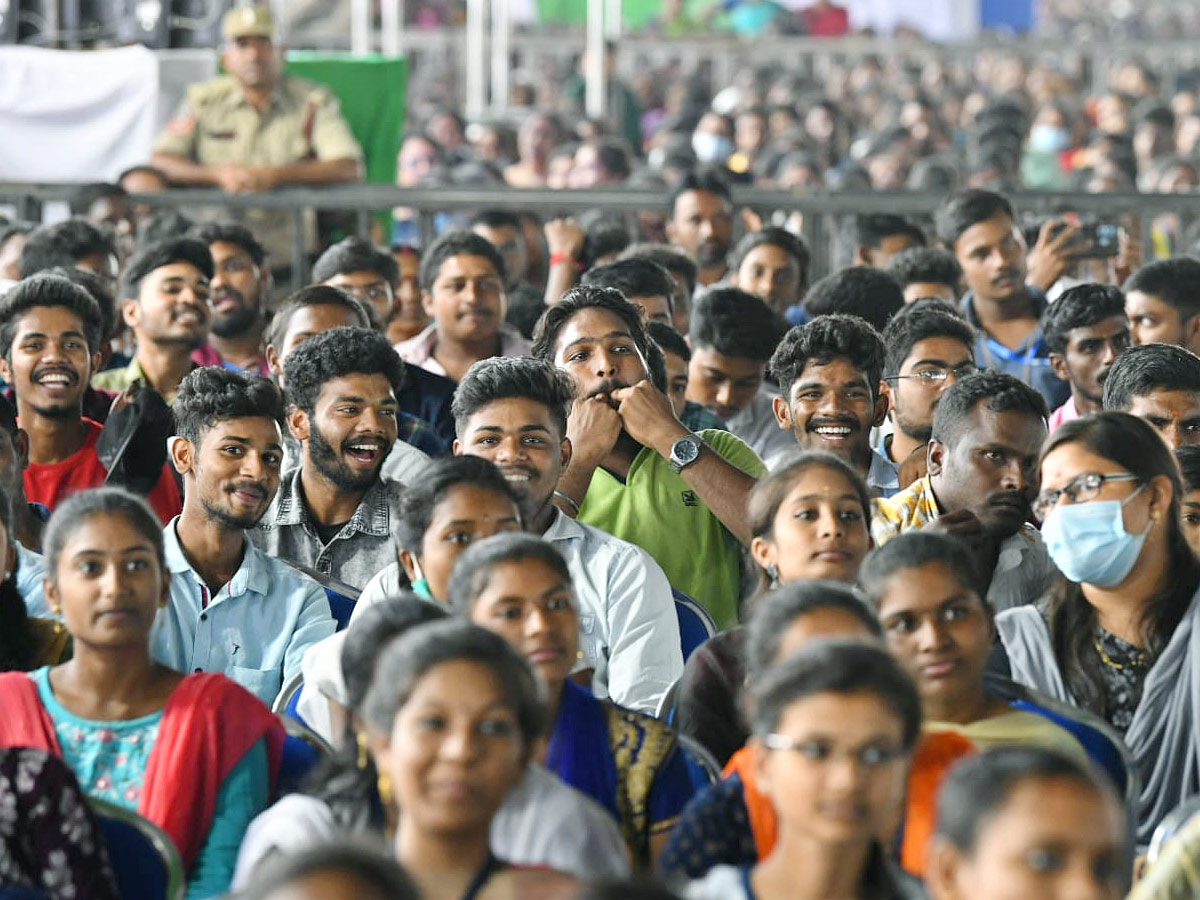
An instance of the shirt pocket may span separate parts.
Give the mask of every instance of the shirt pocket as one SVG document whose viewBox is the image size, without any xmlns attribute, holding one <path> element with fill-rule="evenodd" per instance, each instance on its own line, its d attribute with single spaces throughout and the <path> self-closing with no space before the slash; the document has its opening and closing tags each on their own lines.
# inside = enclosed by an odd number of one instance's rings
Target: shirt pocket
<svg viewBox="0 0 1200 900">
<path fill-rule="evenodd" d="M 262 670 L 233 665 L 229 667 L 225 674 L 238 684 L 256 696 L 267 706 L 271 705 L 282 687 L 282 673 L 277 669 Z"/>
<path fill-rule="evenodd" d="M 580 648 L 584 657 L 576 663 L 575 670 L 579 670 L 587 668 L 596 669 L 602 658 L 601 637 L 596 615 L 581 612 L 579 616 L 580 626 Z"/>
</svg>

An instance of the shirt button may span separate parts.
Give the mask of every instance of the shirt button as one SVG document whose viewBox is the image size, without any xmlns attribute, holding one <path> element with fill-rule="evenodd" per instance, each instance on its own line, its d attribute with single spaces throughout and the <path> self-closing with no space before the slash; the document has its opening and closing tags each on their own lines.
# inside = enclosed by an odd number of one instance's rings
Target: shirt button
<svg viewBox="0 0 1200 900">
<path fill-rule="evenodd" d="M 203 621 L 202 622 L 207 620 L 207 613 L 205 612 L 200 615 L 200 621 Z"/>
<path fill-rule="evenodd" d="M 196 673 L 202 673 L 203 669 L 198 667 L 194 669 L 195 674 Z"/>
</svg>

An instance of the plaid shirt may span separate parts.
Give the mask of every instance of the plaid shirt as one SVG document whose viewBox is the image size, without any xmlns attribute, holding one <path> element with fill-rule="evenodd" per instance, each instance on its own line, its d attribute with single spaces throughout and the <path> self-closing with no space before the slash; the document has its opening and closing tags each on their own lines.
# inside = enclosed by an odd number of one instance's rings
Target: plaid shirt
<svg viewBox="0 0 1200 900">
<path fill-rule="evenodd" d="M 378 572 L 398 559 L 390 534 L 399 516 L 398 508 L 404 486 L 390 481 L 379 481 L 367 491 L 352 517 L 327 544 L 323 544 L 311 521 L 301 485 L 301 467 L 284 474 L 277 496 L 257 527 L 247 533 L 254 545 L 276 559 L 326 575 L 360 589 Z"/>
<path fill-rule="evenodd" d="M 1024 523 L 1018 531 L 1001 542 L 986 598 L 993 609 L 997 612 L 1036 601 L 1051 585 L 1058 572 L 1050 558 L 1039 532 L 1030 523 Z M 927 475 L 892 497 L 872 500 L 871 534 L 876 546 L 881 546 L 903 532 L 924 527 L 940 515 L 940 510 Z"/>
</svg>

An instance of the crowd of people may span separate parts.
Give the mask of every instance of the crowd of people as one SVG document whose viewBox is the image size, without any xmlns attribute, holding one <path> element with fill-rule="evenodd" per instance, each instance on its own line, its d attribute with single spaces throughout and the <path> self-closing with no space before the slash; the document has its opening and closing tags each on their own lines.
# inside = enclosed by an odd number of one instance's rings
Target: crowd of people
<svg viewBox="0 0 1200 900">
<path fill-rule="evenodd" d="M 931 223 L 865 211 L 852 222 L 851 259 L 819 259 L 794 231 L 734 202 L 737 166 L 690 140 L 663 205 L 629 221 L 569 219 L 489 209 L 440 218 L 434 241 L 416 241 L 401 210 L 394 235 L 355 234 L 319 249 L 306 287 L 283 291 L 272 219 L 193 219 L 130 201 L 175 183 L 216 183 L 231 191 L 356 179 L 362 159 L 328 92 L 273 71 L 269 15 L 246 7 L 226 20 L 228 74 L 192 93 L 147 165 L 77 192 L 67 221 L 0 229 L 0 825 L 0 882 L 49 900 L 118 897 L 117 875 L 94 802 L 129 809 L 159 828 L 178 852 L 190 897 L 661 900 L 987 900 L 1016 897 L 1160 900 L 1193 894 L 1200 830 L 1191 822 L 1163 848 L 1154 834 L 1200 793 L 1200 264 L 1179 252 L 1143 264 L 1128 239 L 1097 263 L 1099 233 L 1060 219 L 1032 230 L 1002 191 L 951 184 Z M 548 182 L 554 168 L 638 178 L 623 147 L 598 137 L 560 154 L 550 117 L 538 116 L 502 177 L 515 186 Z M 441 113 L 400 152 L 425 147 L 425 170 L 478 164 Z M 855 158 L 838 125 L 819 154 L 822 179 Z M 250 161 L 233 159 L 244 122 L 275 116 Z"/>
</svg>

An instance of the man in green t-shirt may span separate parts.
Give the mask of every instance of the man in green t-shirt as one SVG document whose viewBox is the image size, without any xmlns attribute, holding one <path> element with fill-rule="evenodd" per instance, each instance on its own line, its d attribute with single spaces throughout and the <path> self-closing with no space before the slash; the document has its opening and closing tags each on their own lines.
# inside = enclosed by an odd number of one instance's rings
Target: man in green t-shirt
<svg viewBox="0 0 1200 900">
<path fill-rule="evenodd" d="M 613 289 L 584 286 L 569 290 L 560 302 L 546 311 L 535 334 L 534 355 L 551 361 L 574 377 L 578 391 L 567 429 L 575 454 L 557 484 L 563 509 L 585 522 L 642 547 L 661 565 L 673 587 L 698 600 L 722 629 L 736 624 L 740 587 L 741 544 L 748 542 L 747 497 L 765 468 L 755 452 L 732 434 L 715 430 L 693 434 L 677 419 L 665 390 L 661 351 L 648 339 L 638 308 Z"/>
</svg>

